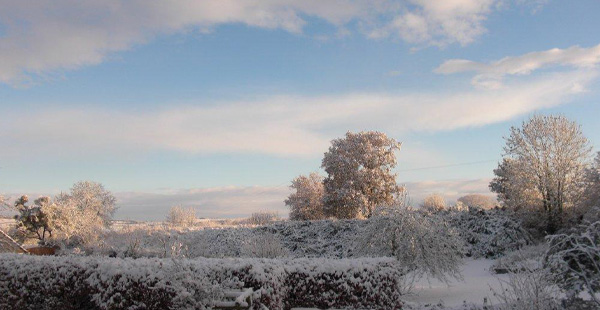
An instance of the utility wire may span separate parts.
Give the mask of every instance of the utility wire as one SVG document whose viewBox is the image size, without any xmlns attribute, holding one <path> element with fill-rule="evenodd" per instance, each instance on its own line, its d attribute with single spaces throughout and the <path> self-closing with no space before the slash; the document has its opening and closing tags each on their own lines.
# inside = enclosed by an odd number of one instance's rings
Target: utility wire
<svg viewBox="0 0 600 310">
<path fill-rule="evenodd" d="M 487 160 L 483 161 L 479 161 L 462 163 L 451 164 L 436 166 L 423 167 L 406 169 L 397 170 L 395 171 L 402 172 L 411 171 L 426 170 L 437 169 L 451 167 L 462 166 L 466 166 L 479 164 L 493 162 L 497 162 L 497 160 Z"/>
</svg>

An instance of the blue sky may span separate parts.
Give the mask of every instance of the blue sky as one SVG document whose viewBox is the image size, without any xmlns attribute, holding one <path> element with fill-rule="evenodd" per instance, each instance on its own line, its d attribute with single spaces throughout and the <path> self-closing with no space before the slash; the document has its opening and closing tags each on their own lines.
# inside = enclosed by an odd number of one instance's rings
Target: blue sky
<svg viewBox="0 0 600 310">
<path fill-rule="evenodd" d="M 276 210 L 286 216 L 284 202 L 291 178 L 317 170 L 329 141 L 350 131 L 379 130 L 404 143 L 398 155 L 398 182 L 406 183 L 415 201 L 432 192 L 444 193 L 449 201 L 468 193 L 487 193 L 487 185 L 503 147 L 502 135 L 534 113 L 560 113 L 578 122 L 597 151 L 600 144 L 599 101 L 600 25 L 598 1 L 405 0 L 401 1 L 283 1 L 173 1 L 80 2 L 60 1 L 1 1 L 0 32 L 0 194 L 55 194 L 79 180 L 98 180 L 119 197 L 119 218 L 162 219 L 171 205 L 180 204 L 195 207 L 199 216 L 214 217 L 244 216 L 258 210 Z M 475 164 L 431 169 L 415 169 L 463 163 Z"/>
</svg>

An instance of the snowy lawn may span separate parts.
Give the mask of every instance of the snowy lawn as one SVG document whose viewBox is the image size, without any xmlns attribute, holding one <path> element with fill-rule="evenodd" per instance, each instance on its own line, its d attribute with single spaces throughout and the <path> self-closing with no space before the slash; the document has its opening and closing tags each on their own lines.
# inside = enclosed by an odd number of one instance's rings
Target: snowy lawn
<svg viewBox="0 0 600 310">
<path fill-rule="evenodd" d="M 415 305 L 423 305 L 443 303 L 445 307 L 454 307 L 462 305 L 464 302 L 482 305 L 486 296 L 489 301 L 493 294 L 490 287 L 498 291 L 500 287 L 498 279 L 508 280 L 508 275 L 497 275 L 493 274 L 489 271 L 495 260 L 487 259 L 468 259 L 462 267 L 463 280 L 453 280 L 447 284 L 435 279 L 422 279 L 418 281 L 410 294 L 402 298 L 408 302 Z"/>
</svg>

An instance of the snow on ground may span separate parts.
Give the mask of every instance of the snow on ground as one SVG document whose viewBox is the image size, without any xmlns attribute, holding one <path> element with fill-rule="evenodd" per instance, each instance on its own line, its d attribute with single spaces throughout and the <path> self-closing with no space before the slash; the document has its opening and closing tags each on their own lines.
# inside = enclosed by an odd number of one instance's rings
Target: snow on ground
<svg viewBox="0 0 600 310">
<path fill-rule="evenodd" d="M 415 287 L 409 295 L 404 296 L 404 301 L 418 305 L 437 304 L 441 302 L 445 307 L 456 307 L 461 305 L 465 302 L 481 305 L 484 303 L 484 298 L 490 299 L 493 294 L 490 287 L 499 292 L 500 285 L 498 279 L 507 280 L 508 275 L 497 275 L 493 274 L 489 271 L 494 261 L 489 259 L 470 259 L 465 261 L 462 270 L 463 280 L 453 280 L 447 284 L 435 279 L 422 279 L 415 283 Z"/>
</svg>

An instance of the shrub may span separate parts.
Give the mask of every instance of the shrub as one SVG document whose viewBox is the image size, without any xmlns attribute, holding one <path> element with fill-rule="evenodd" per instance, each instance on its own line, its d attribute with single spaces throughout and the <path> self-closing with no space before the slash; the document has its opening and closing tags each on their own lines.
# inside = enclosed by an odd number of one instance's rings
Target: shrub
<svg viewBox="0 0 600 310">
<path fill-rule="evenodd" d="M 381 208 L 376 210 L 376 215 L 370 219 L 364 230 L 360 234 L 357 240 L 357 246 L 360 254 L 395 257 L 399 261 L 399 265 L 418 276 L 425 274 L 435 277 L 443 281 L 447 280 L 448 276 L 460 278 L 460 266 L 462 262 L 462 248 L 463 244 L 457 233 L 440 217 L 426 214 L 417 211 L 401 208 Z"/>
<path fill-rule="evenodd" d="M 279 220 L 279 216 L 277 212 L 266 212 L 262 211 L 264 212 L 256 212 L 252 214 L 248 220 L 249 225 L 266 225 L 275 221 Z"/>
<path fill-rule="evenodd" d="M 583 291 L 587 291 L 595 302 L 600 306 L 600 299 L 597 295 L 600 291 L 600 221 L 587 225 L 582 232 L 577 232 L 570 234 L 565 234 L 553 235 L 548 237 L 549 249 L 544 260 L 545 263 L 552 272 L 555 281 L 562 289 L 566 291 L 568 297 L 574 297 Z"/>
<path fill-rule="evenodd" d="M 466 244 L 465 253 L 468 256 L 478 258 L 476 257 L 496 258 L 501 256 L 508 252 L 517 250 L 522 247 L 534 243 L 531 235 L 521 226 L 520 222 L 514 220 L 510 211 L 506 211 L 499 209 L 486 210 L 471 208 L 466 211 L 452 210 L 437 214 L 446 218 L 457 231 Z"/>
<path fill-rule="evenodd" d="M 492 290 L 495 298 L 499 303 L 492 309 L 501 310 L 557 310 L 562 309 L 558 298 L 559 294 L 557 289 L 550 279 L 551 278 L 547 271 L 543 269 L 529 269 L 514 273 L 510 273 L 507 280 L 500 280 L 500 291 Z"/>
<path fill-rule="evenodd" d="M 246 240 L 242 246 L 242 256 L 250 257 L 263 258 L 274 258 L 283 257 L 288 255 L 288 251 L 282 244 L 280 240 L 276 235 L 269 233 L 259 233 L 250 237 Z"/>
</svg>

